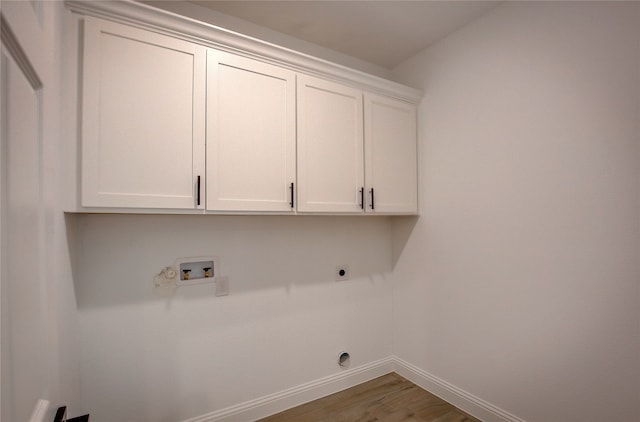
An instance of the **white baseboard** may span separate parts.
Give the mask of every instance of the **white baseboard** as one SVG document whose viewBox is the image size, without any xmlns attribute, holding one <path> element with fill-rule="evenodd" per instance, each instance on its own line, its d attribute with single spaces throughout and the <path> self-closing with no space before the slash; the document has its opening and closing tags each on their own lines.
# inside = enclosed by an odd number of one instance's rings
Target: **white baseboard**
<svg viewBox="0 0 640 422">
<path fill-rule="evenodd" d="M 398 374 L 424 389 L 439 397 L 460 409 L 485 422 L 525 422 L 524 420 L 479 398 L 395 356 L 392 358 L 394 365 L 394 371 Z"/>
<path fill-rule="evenodd" d="M 254 421 L 311 401 L 343 390 L 389 373 L 395 372 L 419 386 L 477 418 L 486 422 L 525 422 L 524 420 L 481 399 L 399 358 L 394 355 L 375 362 L 332 375 L 282 391 L 206 414 L 185 420 L 182 422 L 241 422 Z"/>
<path fill-rule="evenodd" d="M 241 422 L 254 421 L 325 396 L 335 393 L 389 373 L 393 371 L 393 358 L 389 357 L 371 363 L 326 377 L 253 400 L 183 421 L 184 422 Z"/>
</svg>

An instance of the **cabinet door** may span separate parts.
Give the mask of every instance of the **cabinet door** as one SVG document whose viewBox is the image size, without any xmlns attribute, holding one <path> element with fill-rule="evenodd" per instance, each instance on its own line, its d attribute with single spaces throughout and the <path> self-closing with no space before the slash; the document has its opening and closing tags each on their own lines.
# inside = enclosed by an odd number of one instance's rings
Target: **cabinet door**
<svg viewBox="0 0 640 422">
<path fill-rule="evenodd" d="M 86 17 L 84 31 L 83 118 L 82 129 L 82 205 L 89 207 L 120 207 L 189 209 L 204 208 L 204 197 L 200 202 L 200 194 L 204 189 L 205 49 L 191 43 L 123 25 Z"/>
<path fill-rule="evenodd" d="M 335 83 L 307 76 L 298 75 L 298 102 L 298 211 L 307 212 L 362 212 L 360 190 L 364 188 L 363 149 L 363 115 L 361 91 Z"/>
<path fill-rule="evenodd" d="M 207 51 L 207 209 L 229 211 L 260 211 L 293 212 L 293 199 L 296 167 L 295 110 L 295 73 L 291 71 L 257 61 L 213 50 Z"/>
<path fill-rule="evenodd" d="M 367 212 L 394 214 L 412 214 L 417 213 L 417 187 L 416 116 L 415 106 L 395 99 L 365 93 L 365 155 L 367 198 Z"/>
</svg>

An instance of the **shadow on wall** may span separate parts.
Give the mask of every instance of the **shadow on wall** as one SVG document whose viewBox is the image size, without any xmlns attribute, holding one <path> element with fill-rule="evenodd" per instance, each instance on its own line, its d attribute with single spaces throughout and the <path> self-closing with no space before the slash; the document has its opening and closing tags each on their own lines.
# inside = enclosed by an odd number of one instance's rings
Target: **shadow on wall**
<svg viewBox="0 0 640 422">
<path fill-rule="evenodd" d="M 78 219 L 76 214 L 64 213 L 64 222 L 66 230 L 66 235 L 69 260 L 70 260 L 71 274 L 76 292 L 76 298 L 77 296 L 77 288 L 75 288 L 75 282 L 78 278 L 77 271 L 78 229 Z"/>
<path fill-rule="evenodd" d="M 231 294 L 236 295 L 263 289 L 285 289 L 288 293 L 293 289 L 320 283 L 337 283 L 335 279 L 336 266 L 345 264 L 349 265 L 349 280 L 343 286 L 384 281 L 392 268 L 391 217 L 263 216 L 159 215 L 87 214 L 66 214 L 66 220 L 75 289 L 79 309 L 151 301 L 166 300 L 153 289 L 153 279 L 164 267 L 172 266 L 177 258 L 215 255 L 219 257 L 220 268 L 218 274 L 229 276 Z M 179 287 L 173 297 L 184 299 L 198 299 L 215 296 L 213 284 Z"/>
<path fill-rule="evenodd" d="M 392 221 L 392 265 L 395 270 L 395 268 L 414 229 L 420 216 L 406 216 L 404 217 L 394 217 Z"/>
</svg>

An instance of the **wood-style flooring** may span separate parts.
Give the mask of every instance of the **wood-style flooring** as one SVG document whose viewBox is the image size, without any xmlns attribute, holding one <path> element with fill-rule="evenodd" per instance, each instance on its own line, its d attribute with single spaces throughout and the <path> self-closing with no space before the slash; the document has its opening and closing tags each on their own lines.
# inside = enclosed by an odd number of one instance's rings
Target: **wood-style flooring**
<svg viewBox="0 0 640 422">
<path fill-rule="evenodd" d="M 260 422 L 481 422 L 395 373 L 391 373 L 386 375 L 334 394 L 299 406 L 260 420 Z"/>
</svg>

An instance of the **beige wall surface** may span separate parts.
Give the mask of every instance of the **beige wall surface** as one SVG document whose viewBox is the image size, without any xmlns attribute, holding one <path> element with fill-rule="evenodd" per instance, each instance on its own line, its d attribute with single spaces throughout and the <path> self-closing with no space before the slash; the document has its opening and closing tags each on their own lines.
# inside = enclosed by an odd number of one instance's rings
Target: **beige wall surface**
<svg viewBox="0 0 640 422">
<path fill-rule="evenodd" d="M 274 393 L 344 371 L 336 364 L 339 351 L 348 350 L 353 368 L 391 356 L 391 224 L 389 218 L 286 216 L 204 216 L 80 215 L 76 217 L 75 255 L 77 259 L 76 288 L 81 350 L 82 400 L 93 420 L 170 421 L 185 420 Z M 218 255 L 220 275 L 229 276 L 230 296 L 215 297 L 213 284 L 180 287 L 169 297 L 153 289 L 153 277 L 177 258 Z M 349 264 L 350 280 L 335 282 L 335 266 Z"/>
<path fill-rule="evenodd" d="M 594 2 L 515 2 L 501 6 L 394 69 L 397 80 L 426 90 L 419 112 L 421 219 L 395 221 L 396 248 L 394 271 L 394 354 L 455 386 L 528 421 L 637 421 L 640 386 L 640 128 L 640 5 L 636 3 Z"/>
</svg>

